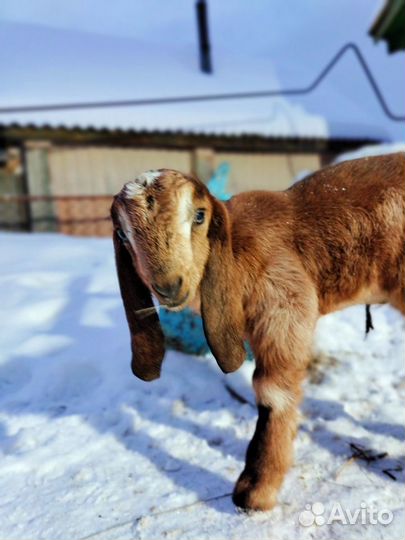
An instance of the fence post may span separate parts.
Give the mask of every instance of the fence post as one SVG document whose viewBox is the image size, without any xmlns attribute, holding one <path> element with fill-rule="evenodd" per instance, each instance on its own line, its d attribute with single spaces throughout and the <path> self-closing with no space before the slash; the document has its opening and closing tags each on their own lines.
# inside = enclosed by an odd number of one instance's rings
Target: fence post
<svg viewBox="0 0 405 540">
<path fill-rule="evenodd" d="M 27 141 L 25 145 L 27 178 L 28 186 L 28 195 L 52 195 L 48 162 L 48 153 L 52 143 L 45 141 Z M 50 201 L 44 201 L 40 202 L 30 202 L 31 226 L 31 231 L 54 231 L 57 229 L 56 224 L 56 217 L 53 203 Z"/>
<path fill-rule="evenodd" d="M 21 173 L 21 184 L 22 190 L 24 195 L 29 195 L 28 177 L 28 173 L 26 155 L 26 149 L 23 143 L 19 148 L 20 157 L 21 161 L 22 168 Z M 31 207 L 28 201 L 24 203 L 25 228 L 28 232 L 32 231 L 32 224 Z"/>
</svg>

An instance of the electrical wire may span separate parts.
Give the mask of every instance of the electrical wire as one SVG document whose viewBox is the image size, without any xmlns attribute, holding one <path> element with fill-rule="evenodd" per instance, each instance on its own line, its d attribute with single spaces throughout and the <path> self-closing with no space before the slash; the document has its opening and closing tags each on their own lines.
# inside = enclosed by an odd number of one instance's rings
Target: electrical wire
<svg viewBox="0 0 405 540">
<path fill-rule="evenodd" d="M 390 109 L 378 84 L 372 72 L 358 46 L 353 43 L 346 43 L 332 58 L 311 84 L 307 87 L 292 89 L 226 93 L 220 94 L 206 94 L 202 95 L 136 99 L 108 101 L 85 102 L 33 105 L 4 107 L 0 107 L 0 114 L 30 113 L 37 112 L 49 112 L 67 110 L 126 107 L 149 106 L 214 101 L 245 99 L 268 98 L 280 96 L 292 96 L 305 95 L 314 91 L 328 75 L 334 67 L 347 52 L 352 51 L 357 59 L 385 115 L 394 122 L 405 122 L 405 115 L 394 114 Z"/>
</svg>

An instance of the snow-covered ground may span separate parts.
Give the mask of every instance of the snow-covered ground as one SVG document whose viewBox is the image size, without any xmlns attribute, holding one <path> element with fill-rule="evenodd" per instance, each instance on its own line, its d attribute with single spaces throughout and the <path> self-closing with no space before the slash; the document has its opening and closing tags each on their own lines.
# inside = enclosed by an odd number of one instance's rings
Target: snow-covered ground
<svg viewBox="0 0 405 540">
<path fill-rule="evenodd" d="M 81 239 L 48 234 L 0 234 L 0 296 L 1 300 L 0 371 L 0 537 L 6 539 L 48 540 L 109 539 L 230 539 L 355 538 L 400 540 L 405 526 L 403 461 L 405 432 L 404 320 L 387 306 L 372 308 L 375 330 L 364 339 L 364 307 L 353 308 L 321 319 L 314 348 L 317 361 L 312 367 L 302 407 L 302 423 L 295 443 L 296 459 L 280 494 L 280 503 L 273 512 L 248 515 L 236 512 L 230 499 L 231 489 L 243 466 L 245 449 L 254 429 L 256 414 L 249 380 L 252 365 L 248 363 L 233 376 L 223 376 L 212 358 L 195 358 L 172 352 L 167 355 L 161 379 L 149 384 L 135 379 L 130 372 L 128 335 L 116 279 L 110 239 Z M 317 517 L 318 525 L 304 526 L 313 519 L 305 505 L 323 503 L 325 512 Z M 358 508 L 362 512 L 355 525 L 341 523 Z M 370 524 L 372 509 L 380 510 L 380 520 L 391 524 Z M 243 405 L 230 393 L 226 384 L 249 401 Z M 351 456 L 364 452 L 377 458 L 368 461 Z M 343 514 L 335 514 L 338 503 Z"/>
</svg>

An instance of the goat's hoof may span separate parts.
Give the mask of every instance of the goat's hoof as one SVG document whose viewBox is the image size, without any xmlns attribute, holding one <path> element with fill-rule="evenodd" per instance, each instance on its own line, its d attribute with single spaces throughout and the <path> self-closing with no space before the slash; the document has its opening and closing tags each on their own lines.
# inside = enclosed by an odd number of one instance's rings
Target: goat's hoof
<svg viewBox="0 0 405 540">
<path fill-rule="evenodd" d="M 235 505 L 239 508 L 246 511 L 267 511 L 272 509 L 277 503 L 277 490 L 270 486 L 258 483 L 254 485 L 249 478 L 242 475 L 239 479 L 235 487 L 232 498 Z"/>
</svg>

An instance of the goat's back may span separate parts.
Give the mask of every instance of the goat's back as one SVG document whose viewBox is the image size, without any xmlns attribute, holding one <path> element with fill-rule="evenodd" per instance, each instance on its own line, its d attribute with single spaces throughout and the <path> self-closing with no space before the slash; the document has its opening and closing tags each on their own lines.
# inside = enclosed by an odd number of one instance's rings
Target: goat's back
<svg viewBox="0 0 405 540">
<path fill-rule="evenodd" d="M 248 192 L 235 197 L 230 206 L 234 224 L 236 249 L 254 237 L 255 251 L 258 244 L 271 265 L 272 252 L 288 249 L 296 254 L 317 288 L 321 312 L 326 312 L 352 303 L 389 301 L 389 296 L 404 280 L 405 218 L 405 154 L 399 153 L 348 161 L 324 168 L 300 181 L 284 192 Z"/>
</svg>

